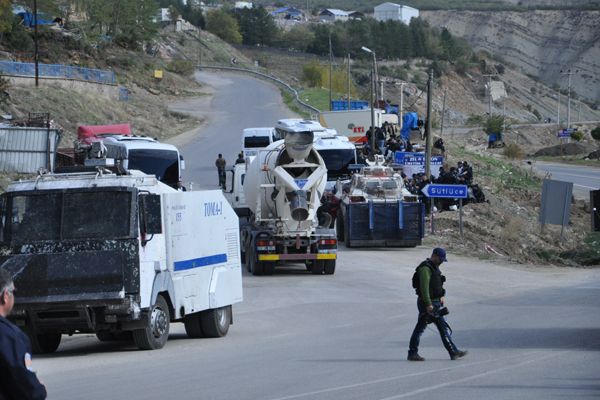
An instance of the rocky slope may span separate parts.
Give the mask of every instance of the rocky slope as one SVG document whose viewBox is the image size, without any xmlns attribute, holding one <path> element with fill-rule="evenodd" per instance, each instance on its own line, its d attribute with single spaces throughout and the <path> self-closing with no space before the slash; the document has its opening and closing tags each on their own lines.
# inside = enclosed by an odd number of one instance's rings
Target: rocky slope
<svg viewBox="0 0 600 400">
<path fill-rule="evenodd" d="M 568 83 L 567 77 L 560 74 L 561 70 L 579 70 L 572 78 L 572 89 L 578 94 L 594 102 L 600 102 L 600 11 L 571 11 L 494 12 L 454 11 L 422 11 L 421 16 L 428 20 L 433 26 L 446 27 L 451 33 L 464 38 L 477 49 L 485 50 L 522 69 L 525 73 L 537 77 L 550 86 L 557 83 L 565 89 Z"/>
</svg>

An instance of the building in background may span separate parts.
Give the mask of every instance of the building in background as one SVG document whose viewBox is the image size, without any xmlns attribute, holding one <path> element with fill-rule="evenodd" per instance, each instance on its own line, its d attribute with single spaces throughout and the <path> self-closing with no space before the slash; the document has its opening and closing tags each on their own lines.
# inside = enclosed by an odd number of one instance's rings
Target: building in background
<svg viewBox="0 0 600 400">
<path fill-rule="evenodd" d="M 419 10 L 409 6 L 406 6 L 388 2 L 386 2 L 374 7 L 374 16 L 376 20 L 381 21 L 393 20 L 398 21 L 404 22 L 405 24 L 409 24 L 411 19 L 419 17 Z"/>
<path fill-rule="evenodd" d="M 253 3 L 251 2 L 240 1 L 236 1 L 235 4 L 234 8 L 237 9 L 252 9 L 253 7 Z"/>
<path fill-rule="evenodd" d="M 336 9 L 323 9 L 319 14 L 319 20 L 322 22 L 327 22 L 346 21 L 350 18 L 347 11 Z"/>
</svg>

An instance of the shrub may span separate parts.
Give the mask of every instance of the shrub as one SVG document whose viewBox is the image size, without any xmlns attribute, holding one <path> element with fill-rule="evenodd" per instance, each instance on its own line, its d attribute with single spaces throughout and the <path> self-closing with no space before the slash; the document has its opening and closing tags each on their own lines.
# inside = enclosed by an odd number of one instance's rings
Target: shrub
<svg viewBox="0 0 600 400">
<path fill-rule="evenodd" d="M 302 81 L 306 83 L 310 87 L 320 87 L 322 84 L 322 76 L 320 67 L 315 63 L 311 63 L 303 66 Z"/>
<path fill-rule="evenodd" d="M 173 60 L 167 65 L 166 70 L 182 75 L 186 76 L 191 75 L 194 71 L 194 66 L 192 62 L 187 60 Z"/>
<path fill-rule="evenodd" d="M 542 119 L 541 115 L 537 109 L 533 109 L 533 113 L 537 119 L 537 120 L 541 120 Z"/>
<path fill-rule="evenodd" d="M 584 137 L 584 136 L 583 132 L 576 130 L 577 131 L 573 131 L 570 136 L 571 136 L 572 139 L 578 142 L 582 140 Z"/>
<path fill-rule="evenodd" d="M 466 122 L 467 126 L 479 126 L 483 125 L 485 121 L 483 117 L 479 115 L 471 114 L 468 118 Z"/>
<path fill-rule="evenodd" d="M 600 141 L 600 125 L 598 126 L 592 130 L 591 131 L 591 135 L 593 139 Z"/>
<path fill-rule="evenodd" d="M 522 159 L 524 156 L 523 149 L 522 151 L 521 147 L 513 143 L 510 144 L 504 148 L 504 153 L 503 151 L 504 156 L 510 159 Z"/>
</svg>

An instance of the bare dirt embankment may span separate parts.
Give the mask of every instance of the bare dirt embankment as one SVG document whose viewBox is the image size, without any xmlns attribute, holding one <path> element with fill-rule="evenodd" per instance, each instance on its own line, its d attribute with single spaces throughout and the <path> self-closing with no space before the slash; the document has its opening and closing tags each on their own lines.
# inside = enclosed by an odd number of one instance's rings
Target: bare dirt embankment
<svg viewBox="0 0 600 400">
<path fill-rule="evenodd" d="M 484 50 L 495 56 L 499 56 L 507 62 L 520 68 L 527 74 L 535 76 L 550 86 L 557 84 L 566 89 L 568 84 L 566 77 L 561 75 L 561 70 L 571 69 L 578 72 L 572 78 L 572 86 L 574 91 L 592 101 L 600 102 L 600 11 L 561 10 L 553 11 L 526 11 L 520 12 L 498 11 L 423 11 L 420 15 L 434 26 L 445 27 L 453 34 L 465 38 L 475 49 Z"/>
</svg>

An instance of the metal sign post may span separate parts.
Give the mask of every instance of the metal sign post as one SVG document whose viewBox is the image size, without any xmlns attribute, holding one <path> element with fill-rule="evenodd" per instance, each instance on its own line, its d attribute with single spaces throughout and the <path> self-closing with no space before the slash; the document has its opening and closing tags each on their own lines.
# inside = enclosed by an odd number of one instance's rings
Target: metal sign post
<svg viewBox="0 0 600 400">
<path fill-rule="evenodd" d="M 429 198 L 444 198 L 459 199 L 459 206 L 460 210 L 459 219 L 459 226 L 461 237 L 463 239 L 462 200 L 468 197 L 468 187 L 465 185 L 441 184 L 427 184 L 422 190 L 424 195 Z M 431 233 L 434 234 L 434 229 L 433 202 L 432 200 L 431 211 Z"/>
</svg>

